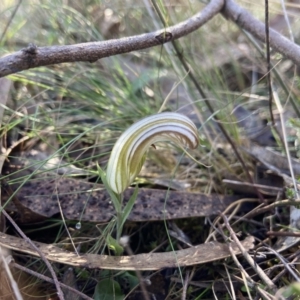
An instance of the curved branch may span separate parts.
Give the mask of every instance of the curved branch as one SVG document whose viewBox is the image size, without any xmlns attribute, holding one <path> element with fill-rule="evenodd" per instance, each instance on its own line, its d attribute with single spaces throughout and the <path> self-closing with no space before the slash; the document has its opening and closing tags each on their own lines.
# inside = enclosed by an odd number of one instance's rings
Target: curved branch
<svg viewBox="0 0 300 300">
<path fill-rule="evenodd" d="M 238 5 L 232 0 L 226 0 L 224 6 L 223 13 L 225 17 L 230 19 L 242 28 L 251 33 L 254 37 L 263 42 L 265 42 L 265 24 L 255 18 L 246 10 L 242 8 Z M 276 31 L 270 28 L 269 34 L 270 46 L 275 50 L 280 53 L 284 56 L 292 60 L 296 65 L 300 66 L 300 46 L 292 42 L 286 38 Z"/>
<path fill-rule="evenodd" d="M 27 48 L 1 58 L 0 61 L 0 77 L 32 68 L 62 63 L 84 61 L 94 62 L 101 58 L 139 50 L 163 44 L 170 41 L 180 38 L 198 29 L 216 15 L 223 8 L 224 0 L 211 0 L 209 4 L 200 12 L 187 20 L 176 25 L 154 32 L 124 38 L 98 42 L 93 42 L 71 45 L 44 47 L 38 47 L 31 43 Z"/>
</svg>

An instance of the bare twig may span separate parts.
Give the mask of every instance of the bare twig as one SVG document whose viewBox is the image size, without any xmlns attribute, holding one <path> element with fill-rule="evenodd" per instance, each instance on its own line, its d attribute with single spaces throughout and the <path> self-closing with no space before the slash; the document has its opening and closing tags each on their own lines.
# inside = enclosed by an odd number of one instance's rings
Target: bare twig
<svg viewBox="0 0 300 300">
<path fill-rule="evenodd" d="M 278 274 L 278 271 L 276 275 L 273 279 L 274 284 L 275 283 L 284 276 L 287 271 L 287 269 L 283 268 L 285 269 L 282 269 Z M 298 257 L 296 257 L 289 263 L 291 264 L 295 264 L 297 263 L 298 265 L 299 261 Z M 274 265 L 274 269 L 278 266 L 279 266 L 281 265 L 278 264 Z M 288 260 L 291 259 L 292 255 L 288 258 Z"/>
<path fill-rule="evenodd" d="M 181 300 L 186 300 L 187 290 L 189 284 L 190 278 L 190 272 L 191 271 L 187 270 L 184 282 L 183 287 L 181 298 Z"/>
<path fill-rule="evenodd" d="M 40 249 L 29 239 L 15 222 L 5 210 L 3 208 L 2 212 L 3 214 L 9 221 L 20 235 L 27 243 L 29 243 L 32 248 L 37 252 L 40 257 L 44 262 L 48 268 L 51 274 L 57 291 L 57 295 L 60 300 L 64 300 L 63 292 L 62 292 L 59 281 L 53 268 L 50 263 Z"/>
<path fill-rule="evenodd" d="M 270 48 L 269 29 L 269 4 L 268 0 L 265 0 L 265 27 L 266 41 L 265 39 L 266 46 L 266 50 L 267 70 L 267 75 L 266 73 L 268 87 L 269 99 L 269 113 L 271 118 L 272 126 L 275 126 L 275 121 L 272 108 L 273 100 L 272 84 L 271 77 L 271 67 L 270 52 Z"/>
<path fill-rule="evenodd" d="M 251 298 L 252 300 L 248 287 L 255 288 L 259 294 L 261 294 L 262 297 L 267 300 L 272 300 L 271 295 L 259 287 L 259 285 L 253 280 L 240 263 L 235 253 L 232 248 L 232 244 L 228 243 L 228 248 L 231 254 L 231 256 L 236 265 L 239 269 L 241 273 L 250 300 Z M 225 241 L 227 240 L 227 237 L 224 232 L 221 225 L 219 223 L 219 231 Z M 226 223 L 226 221 L 230 228 L 231 228 L 228 222 L 228 220 L 223 214 L 222 216 L 227 219 L 226 220 L 225 224 L 227 227 Z M 234 234 L 236 239 L 238 240 L 235 234 Z"/>
<path fill-rule="evenodd" d="M 283 144 L 286 154 L 290 172 L 294 188 L 295 196 L 296 200 L 299 200 L 300 196 L 298 192 L 297 183 L 295 176 L 291 154 L 289 149 L 288 140 L 288 136 L 286 130 L 284 114 L 284 111 L 279 98 L 278 93 L 274 89 L 273 96 L 273 97 L 279 113 L 281 124 L 282 133 L 283 139 Z M 298 214 L 296 211 L 296 216 L 293 216 L 294 220 L 297 218 L 298 220 Z M 291 223 L 293 223 L 292 220 Z"/>
<path fill-rule="evenodd" d="M 226 263 L 223 264 L 223 265 L 226 271 L 227 277 L 228 277 L 228 281 L 230 285 L 230 290 L 229 292 L 229 288 L 226 287 L 229 294 L 232 299 L 232 300 L 236 300 L 237 299 L 236 294 L 231 277 L 230 272 L 229 273 L 228 267 Z M 231 254 L 231 255 L 235 255 L 232 249 L 231 245 L 229 245 L 229 250 Z M 251 299 L 251 296 L 248 298 Z M 249 296 L 249 293 L 248 294 Z"/>
<path fill-rule="evenodd" d="M 144 49 L 163 44 L 170 41 L 183 37 L 199 28 L 220 12 L 224 4 L 224 0 L 212 0 L 202 11 L 187 20 L 176 25 L 153 32 L 119 39 L 114 39 L 106 41 L 84 43 L 72 45 L 41 47 L 31 44 L 26 48 L 0 59 L 0 77 L 36 67 L 62 63 L 83 61 L 94 62 L 101 58 Z"/>
<path fill-rule="evenodd" d="M 231 220 L 236 214 L 242 204 L 246 202 L 257 202 L 257 199 L 253 199 L 245 198 L 236 201 L 229 205 L 223 212 L 223 214 L 227 214 L 233 209 L 228 218 L 228 220 Z M 214 221 L 214 222 L 209 225 L 211 226 L 210 233 L 206 239 L 206 243 L 211 240 L 211 238 L 216 234 L 214 233 L 218 232 L 220 233 L 216 226 L 220 220 L 222 216 L 218 216 Z M 218 224 L 222 227 L 219 228 L 223 228 L 225 226 Z"/>
<path fill-rule="evenodd" d="M 252 218 L 255 216 L 268 211 L 276 207 L 286 206 L 295 205 L 299 205 L 299 201 L 291 200 L 279 200 L 281 201 L 277 201 L 265 206 L 258 207 L 254 209 L 248 213 L 243 216 L 242 218 Z M 239 221 L 239 220 L 234 223 L 234 224 Z"/>
<path fill-rule="evenodd" d="M 285 2 L 284 0 L 280 0 L 282 8 L 283 14 L 285 21 L 285 22 L 287 26 L 290 37 L 290 39 L 293 43 L 294 42 L 294 38 L 291 26 L 288 15 L 286 8 Z"/>
<path fill-rule="evenodd" d="M 275 121 L 273 113 L 273 90 L 272 85 L 271 68 L 272 64 L 271 63 L 270 46 L 270 42 L 269 31 L 270 33 L 269 24 L 269 0 L 265 0 L 265 29 L 266 41 L 265 39 L 266 47 L 266 53 L 267 69 L 267 73 L 266 75 L 268 88 L 269 98 L 269 112 L 271 120 L 271 124 L 273 128 L 279 137 L 283 146 L 285 146 L 288 160 L 290 158 L 289 151 L 289 150 L 286 146 L 287 140 L 282 138 L 282 137 L 278 129 L 275 125 Z M 278 110 L 279 110 L 279 106 L 281 106 L 280 102 L 276 101 L 276 97 L 275 96 L 275 101 L 277 105 Z M 280 117 L 283 118 L 283 111 L 281 107 L 280 113 Z M 283 135 L 285 132 L 285 128 L 283 128 Z M 291 168 L 291 174 L 293 174 L 293 170 Z M 284 126 L 283 123 L 282 126 Z"/>
<path fill-rule="evenodd" d="M 268 231 L 266 234 L 266 235 L 274 237 L 274 236 L 289 237 L 289 236 L 294 237 L 298 237 L 299 239 L 300 235 L 300 232 L 284 232 Z"/>
<path fill-rule="evenodd" d="M 264 23 L 260 21 L 255 18 L 247 11 L 238 5 L 232 0 L 226 0 L 225 5 L 223 11 L 224 16 L 230 19 L 242 28 L 252 34 L 254 37 L 263 42 L 265 42 L 266 37 L 265 32 L 265 27 Z M 300 66 L 300 46 L 292 42 L 288 39 L 283 36 L 275 30 L 270 29 L 269 32 L 270 47 L 274 50 L 280 53 L 286 57 L 290 59 L 296 64 Z"/>
<path fill-rule="evenodd" d="M 251 299 L 250 296 L 251 296 L 249 292 L 249 284 L 251 288 L 253 288 L 257 285 L 256 284 L 248 274 L 238 260 L 230 244 L 228 246 L 231 254 L 231 256 L 235 264 L 239 269 L 241 273 L 245 279 L 245 287 L 246 287 L 249 298 Z"/>
<path fill-rule="evenodd" d="M 241 244 L 235 233 L 231 227 L 226 216 L 223 213 L 222 216 L 226 227 L 229 231 L 232 238 L 236 243 L 242 253 L 242 254 L 247 261 L 256 272 L 257 274 L 263 281 L 268 287 L 270 290 L 275 291 L 276 291 L 276 286 L 271 280 L 260 267 L 253 259 Z"/>
<path fill-rule="evenodd" d="M 138 270 L 136 270 L 136 274 L 138 278 L 140 285 L 141 291 L 143 295 L 144 300 L 150 300 L 150 296 L 146 288 L 145 283 L 142 276 L 140 271 Z M 126 240 L 123 245 L 127 252 L 130 256 L 133 256 L 134 254 L 129 244 L 129 239 L 127 242 L 127 238 L 123 239 L 124 242 Z M 137 286 L 136 287 L 137 289 Z"/>
<path fill-rule="evenodd" d="M 10 264 L 11 266 L 29 274 L 38 278 L 42 280 L 53 284 L 55 283 L 54 280 L 44 275 L 29 269 L 14 262 L 11 262 Z M 72 292 L 76 294 L 82 298 L 82 299 L 91 300 L 93 299 L 91 298 L 79 291 L 67 285 L 60 282 L 59 283 L 62 288 L 63 288 L 67 289 Z"/>
<path fill-rule="evenodd" d="M 6 276 L 5 275 L 3 279 L 3 275 L 1 274 L 1 289 L 3 295 L 3 287 L 2 285 L 4 281 L 8 280 L 10 284 L 12 290 L 15 297 L 14 297 L 11 295 L 12 298 L 18 300 L 23 300 L 23 298 L 20 292 L 20 291 L 19 287 L 12 274 L 8 264 L 11 259 L 9 256 L 3 255 L 6 254 L 7 254 L 7 249 L 5 248 L 0 247 L 0 255 L 1 267 L 5 270 Z M 4 272 L 1 269 L 1 273 Z"/>
<path fill-rule="evenodd" d="M 279 253 L 275 250 L 270 247 L 265 246 L 264 248 L 268 251 L 274 254 L 282 263 L 286 269 L 287 270 L 288 270 L 294 279 L 298 282 L 300 282 L 300 278 L 298 276 L 291 267 L 289 262 Z"/>
</svg>

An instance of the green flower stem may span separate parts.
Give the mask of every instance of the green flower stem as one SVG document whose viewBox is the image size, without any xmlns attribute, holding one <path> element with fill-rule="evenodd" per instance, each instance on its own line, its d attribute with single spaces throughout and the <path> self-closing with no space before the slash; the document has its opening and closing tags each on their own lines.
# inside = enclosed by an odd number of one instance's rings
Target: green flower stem
<svg viewBox="0 0 300 300">
<path fill-rule="evenodd" d="M 116 239 L 119 243 L 123 229 L 123 213 L 122 209 L 123 203 L 123 193 L 120 193 L 122 194 L 117 195 L 119 199 L 119 203 L 121 204 L 120 209 L 119 208 L 116 212 L 116 228 L 117 226 L 116 233 Z"/>
</svg>

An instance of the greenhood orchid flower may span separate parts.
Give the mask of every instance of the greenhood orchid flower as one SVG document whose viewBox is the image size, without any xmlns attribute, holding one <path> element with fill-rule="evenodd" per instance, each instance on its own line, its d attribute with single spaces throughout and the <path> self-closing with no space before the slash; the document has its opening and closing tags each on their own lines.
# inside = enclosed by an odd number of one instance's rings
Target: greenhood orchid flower
<svg viewBox="0 0 300 300">
<path fill-rule="evenodd" d="M 193 149 L 197 147 L 199 142 L 199 138 L 197 129 L 194 123 L 187 117 L 181 114 L 172 112 L 166 112 L 153 115 L 145 118 L 135 123 L 126 130 L 120 137 L 113 148 L 108 164 L 106 177 L 109 187 L 117 194 L 121 194 L 133 181 L 140 171 L 145 160 L 147 151 L 151 145 L 157 142 L 170 141 L 184 148 L 187 147 Z"/>
</svg>

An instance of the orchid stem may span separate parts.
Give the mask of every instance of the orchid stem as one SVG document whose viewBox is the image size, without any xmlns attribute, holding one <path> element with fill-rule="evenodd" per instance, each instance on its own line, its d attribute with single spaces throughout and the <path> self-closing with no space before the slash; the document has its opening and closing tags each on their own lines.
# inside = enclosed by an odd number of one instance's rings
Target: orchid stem
<svg viewBox="0 0 300 300">
<path fill-rule="evenodd" d="M 118 208 L 116 212 L 117 220 L 117 228 L 116 239 L 119 243 L 121 237 L 123 226 L 122 224 L 123 216 L 122 208 L 123 204 L 123 193 L 122 193 L 118 195 L 118 198 L 120 203 L 119 210 Z"/>
</svg>

